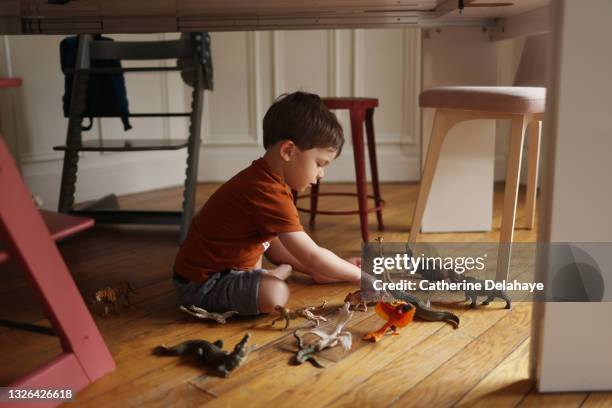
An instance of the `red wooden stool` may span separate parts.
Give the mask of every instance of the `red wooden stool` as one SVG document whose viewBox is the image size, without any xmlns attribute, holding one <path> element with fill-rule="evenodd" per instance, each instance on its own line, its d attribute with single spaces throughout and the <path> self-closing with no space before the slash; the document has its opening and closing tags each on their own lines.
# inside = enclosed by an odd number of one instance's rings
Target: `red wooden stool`
<svg viewBox="0 0 612 408">
<path fill-rule="evenodd" d="M 329 110 L 346 109 L 350 111 L 351 131 L 356 177 L 357 193 L 338 193 L 334 192 L 324 193 L 319 193 L 319 182 L 311 188 L 311 193 L 299 197 L 297 192 L 293 192 L 296 203 L 299 198 L 310 197 L 311 201 L 310 209 L 297 207 L 299 211 L 310 213 L 310 226 L 314 225 L 316 214 L 333 215 L 348 215 L 359 214 L 363 241 L 368 243 L 368 213 L 376 211 L 379 230 L 383 230 L 382 209 L 385 203 L 380 193 L 375 144 L 375 140 L 373 120 L 374 110 L 378 105 L 378 98 L 368 98 L 348 97 L 344 98 L 321 98 Z M 342 211 L 336 210 L 318 211 L 318 196 L 358 196 L 358 210 Z M 365 120 L 366 133 L 372 179 L 373 195 L 368 195 L 367 188 L 363 131 Z M 375 207 L 368 208 L 368 198 L 374 199 Z"/>
</svg>

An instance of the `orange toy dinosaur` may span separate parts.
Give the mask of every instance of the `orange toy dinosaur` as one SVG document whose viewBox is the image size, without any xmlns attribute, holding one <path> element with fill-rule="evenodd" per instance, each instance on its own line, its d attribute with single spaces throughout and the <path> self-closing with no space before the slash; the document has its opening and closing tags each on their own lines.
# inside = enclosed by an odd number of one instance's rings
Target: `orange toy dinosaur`
<svg viewBox="0 0 612 408">
<path fill-rule="evenodd" d="M 378 315 L 388 321 L 378 330 L 364 335 L 363 340 L 367 340 L 377 342 L 383 337 L 390 327 L 393 335 L 398 335 L 397 329 L 405 326 L 412 322 L 416 309 L 412 304 L 401 301 L 395 301 L 393 302 L 378 302 L 375 309 Z"/>
</svg>

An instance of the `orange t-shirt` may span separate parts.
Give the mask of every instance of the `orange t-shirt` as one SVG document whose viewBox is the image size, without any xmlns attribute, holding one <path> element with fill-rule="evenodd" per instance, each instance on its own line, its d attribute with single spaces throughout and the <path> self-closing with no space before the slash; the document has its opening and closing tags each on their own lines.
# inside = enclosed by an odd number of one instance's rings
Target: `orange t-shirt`
<svg viewBox="0 0 612 408">
<path fill-rule="evenodd" d="M 187 235 L 176 256 L 174 268 L 176 273 L 190 280 L 198 282 L 206 281 L 211 274 L 228 269 L 250 269 L 256 264 L 267 247 L 263 246 L 279 233 L 303 231 L 290 189 L 281 177 L 270 168 L 264 159 L 260 158 L 220 187 L 208 200 L 193 220 Z"/>
</svg>

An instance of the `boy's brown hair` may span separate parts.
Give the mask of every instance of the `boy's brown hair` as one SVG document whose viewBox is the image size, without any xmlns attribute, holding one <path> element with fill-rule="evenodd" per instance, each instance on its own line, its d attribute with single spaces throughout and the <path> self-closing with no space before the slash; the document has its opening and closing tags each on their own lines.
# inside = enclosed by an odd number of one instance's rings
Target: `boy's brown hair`
<svg viewBox="0 0 612 408">
<path fill-rule="evenodd" d="M 290 140 L 302 150 L 306 150 L 314 148 L 333 148 L 337 150 L 336 157 L 340 155 L 344 141 L 343 130 L 336 117 L 324 104 L 319 96 L 314 94 L 300 91 L 288 94 L 281 95 L 271 106 L 266 113 L 263 120 L 263 130 L 264 146 L 266 150 L 276 143 L 283 140 Z"/>
</svg>

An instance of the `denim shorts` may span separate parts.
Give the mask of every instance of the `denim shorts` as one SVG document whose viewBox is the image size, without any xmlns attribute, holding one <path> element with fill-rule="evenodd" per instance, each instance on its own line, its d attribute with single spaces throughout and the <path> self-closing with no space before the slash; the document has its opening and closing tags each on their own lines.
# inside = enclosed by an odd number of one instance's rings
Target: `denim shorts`
<svg viewBox="0 0 612 408">
<path fill-rule="evenodd" d="M 221 313 L 228 311 L 237 311 L 239 315 L 256 315 L 260 314 L 258 306 L 258 293 L 262 275 L 266 271 L 262 269 L 255 269 L 250 271 L 228 270 L 216 273 L 211 276 L 204 282 L 189 281 L 174 272 L 173 281 L 179 304 L 186 306 L 194 305 L 210 312 Z"/>
</svg>

